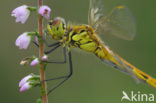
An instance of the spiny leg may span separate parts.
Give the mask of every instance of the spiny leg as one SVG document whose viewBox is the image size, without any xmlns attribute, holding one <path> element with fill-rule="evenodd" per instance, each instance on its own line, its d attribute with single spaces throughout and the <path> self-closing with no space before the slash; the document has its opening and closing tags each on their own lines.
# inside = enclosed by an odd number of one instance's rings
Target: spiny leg
<svg viewBox="0 0 156 103">
<path fill-rule="evenodd" d="M 67 59 L 66 52 L 66 48 L 64 47 L 63 49 L 64 61 L 57 62 L 55 61 L 42 61 L 40 62 L 51 63 L 62 64 L 66 63 Z M 46 82 L 54 80 L 63 79 L 61 78 L 66 78 L 68 76 L 66 75 L 64 76 L 62 76 L 54 78 L 43 80 Z M 35 86 L 41 85 L 39 84 Z"/>
<path fill-rule="evenodd" d="M 51 89 L 49 90 L 47 94 L 49 94 L 58 87 L 71 77 L 71 76 L 73 72 L 72 67 L 72 62 L 71 53 L 70 50 L 68 54 L 69 60 L 69 74 L 66 76 L 65 76 L 63 80 L 57 84 Z"/>
<path fill-rule="evenodd" d="M 48 44 L 48 43 L 45 38 L 38 35 L 38 38 L 42 40 L 47 47 L 52 47 L 60 44 L 60 42 L 59 41 L 51 44 Z M 34 40 L 33 43 L 39 47 L 39 46 Z M 47 35 L 48 34 L 46 30 L 44 30 L 44 33 Z"/>
<path fill-rule="evenodd" d="M 64 61 L 58 61 L 60 62 L 52 61 L 42 61 L 48 63 L 53 63 L 62 64 L 66 63 L 66 58 L 67 60 L 66 55 L 66 48 L 64 47 L 63 49 Z M 51 46 L 55 46 L 56 44 L 56 47 L 52 48 L 49 50 L 43 53 L 48 54 L 55 50 L 62 45 L 58 44 L 61 42 L 57 42 L 53 44 L 51 44 Z M 60 79 L 65 78 L 67 76 L 62 76 L 60 77 L 59 77 L 51 79 L 44 80 L 44 81 L 48 81 Z M 33 41 L 34 44 L 39 47 L 39 45 L 35 42 Z"/>
<path fill-rule="evenodd" d="M 67 62 L 66 50 L 65 46 L 63 49 L 64 61 L 59 62 L 53 61 L 45 61 L 46 63 L 50 63 L 63 64 Z M 47 82 L 48 81 L 56 80 L 66 78 L 68 76 L 66 75 L 64 76 L 62 76 L 54 78 L 43 80 Z"/>
<path fill-rule="evenodd" d="M 45 51 L 43 52 L 46 54 L 48 54 L 55 50 L 59 47 L 61 46 L 60 43 L 61 42 L 57 42 L 53 43 L 49 45 L 46 46 L 51 47 L 53 47 L 53 48 L 49 49 L 51 50 Z M 33 42 L 38 48 L 39 46 L 34 40 Z M 53 46 L 56 46 L 54 47 Z"/>
<path fill-rule="evenodd" d="M 43 80 L 45 81 L 49 81 L 53 80 L 62 79 L 64 78 L 65 79 L 56 85 L 50 90 L 49 90 L 48 94 L 49 94 L 58 87 L 71 77 L 72 73 L 72 63 L 71 56 L 71 52 L 68 53 L 69 59 L 69 65 L 70 71 L 68 75 L 55 78 L 51 79 Z M 45 39 L 43 37 L 42 39 L 46 46 L 51 47 L 55 46 L 55 47 L 45 52 L 45 54 L 48 54 L 55 50 L 59 47 L 61 46 L 60 43 L 61 42 L 57 42 L 49 45 Z M 46 61 L 43 62 L 52 63 L 56 63 L 61 64 L 66 63 L 66 49 L 64 46 L 63 50 L 64 54 L 64 61 L 62 62 Z M 39 45 L 35 42 L 33 41 L 34 44 L 39 47 Z"/>
<path fill-rule="evenodd" d="M 51 44 L 47 44 L 49 43 L 42 37 L 42 41 L 44 42 L 47 47 L 52 47 L 56 45 L 59 45 L 61 43 L 59 41 Z"/>
<path fill-rule="evenodd" d="M 54 61 L 45 61 L 43 62 L 50 63 L 63 64 L 67 62 L 66 50 L 65 46 L 63 49 L 64 61 L 56 61 L 58 62 Z M 50 81 L 60 79 L 68 77 L 66 76 L 62 76 L 54 78 L 43 80 L 47 82 L 48 81 Z"/>
<path fill-rule="evenodd" d="M 60 45 L 60 42 L 56 42 L 51 44 L 46 44 L 45 42 L 46 46 L 51 47 L 55 46 L 56 45 Z"/>
<path fill-rule="evenodd" d="M 58 45 L 57 45 L 49 50 L 48 51 L 44 51 L 45 54 L 48 54 L 52 52 L 57 49 L 57 48 L 61 46 L 59 43 Z"/>
<path fill-rule="evenodd" d="M 47 63 L 51 63 L 62 64 L 66 63 L 66 58 L 67 60 L 66 55 L 66 48 L 64 46 L 63 50 L 64 60 L 62 61 L 44 61 Z M 54 47 L 54 49 L 55 49 L 55 48 Z M 45 54 L 46 54 L 46 53 L 45 52 Z"/>
<path fill-rule="evenodd" d="M 34 41 L 32 41 L 38 48 L 39 46 L 39 44 Z"/>
<path fill-rule="evenodd" d="M 48 44 L 48 43 L 44 38 L 44 37 L 37 36 L 43 41 L 41 42 L 45 42 L 43 43 L 48 47 L 52 47 L 60 44 L 60 42 L 58 41 L 54 43 L 50 44 Z M 39 44 L 35 41 L 31 41 L 38 47 L 39 47 Z"/>
</svg>

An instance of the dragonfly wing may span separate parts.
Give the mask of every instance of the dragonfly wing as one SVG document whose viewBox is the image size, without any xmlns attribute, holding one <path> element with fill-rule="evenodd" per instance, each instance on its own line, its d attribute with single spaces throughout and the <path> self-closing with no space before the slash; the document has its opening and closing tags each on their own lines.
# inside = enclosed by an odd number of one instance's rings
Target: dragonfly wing
<svg viewBox="0 0 156 103">
<path fill-rule="evenodd" d="M 124 6 L 118 6 L 114 8 L 113 8 L 111 12 L 107 14 L 107 15 L 100 18 L 95 22 L 95 27 L 96 33 L 100 35 L 103 34 L 107 35 L 111 34 L 123 39 L 127 40 L 131 40 L 135 37 L 136 31 L 136 23 L 134 19 L 132 14 L 128 8 Z"/>
<path fill-rule="evenodd" d="M 114 54 L 114 58 L 119 62 L 122 67 L 118 67 L 121 68 L 119 69 L 125 72 L 133 78 L 136 82 L 138 85 L 141 81 L 141 78 L 140 80 L 136 74 L 135 74 L 133 70 L 135 68 L 133 68 L 126 64 L 128 63 L 124 63 L 127 61 L 124 62 L 124 60 L 116 54 Z"/>
<path fill-rule="evenodd" d="M 99 18 L 102 17 L 103 14 L 101 13 L 102 11 L 102 5 L 100 5 L 101 3 L 101 1 L 97 0 L 90 0 L 89 8 L 88 15 L 88 24 L 94 28 L 95 25 Z"/>
</svg>

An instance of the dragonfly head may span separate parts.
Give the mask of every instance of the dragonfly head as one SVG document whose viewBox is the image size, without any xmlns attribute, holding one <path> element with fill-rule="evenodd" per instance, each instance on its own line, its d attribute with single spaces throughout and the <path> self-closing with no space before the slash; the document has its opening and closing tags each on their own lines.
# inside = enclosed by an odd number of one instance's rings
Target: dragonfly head
<svg viewBox="0 0 156 103">
<path fill-rule="evenodd" d="M 47 28 L 48 34 L 50 34 L 51 35 L 53 39 L 58 40 L 62 39 L 64 34 L 66 30 L 66 24 L 64 19 L 60 17 L 57 17 L 55 18 L 48 23 Z"/>
</svg>

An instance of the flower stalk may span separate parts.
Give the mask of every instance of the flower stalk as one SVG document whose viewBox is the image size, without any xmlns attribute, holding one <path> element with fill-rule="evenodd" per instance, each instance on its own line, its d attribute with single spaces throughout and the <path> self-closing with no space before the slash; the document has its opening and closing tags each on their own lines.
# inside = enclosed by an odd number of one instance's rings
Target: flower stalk
<svg viewBox="0 0 156 103">
<path fill-rule="evenodd" d="M 48 60 L 48 56 L 46 55 L 44 55 L 44 42 L 42 41 L 43 39 L 43 19 L 50 19 L 51 8 L 46 5 L 43 5 L 43 0 L 37 0 L 38 4 L 38 8 L 36 7 L 29 6 L 25 5 L 22 5 L 16 8 L 11 12 L 11 16 L 15 17 L 15 22 L 20 22 L 23 24 L 25 23 L 30 15 L 31 14 L 36 11 L 37 14 L 38 12 L 38 31 L 32 32 L 25 32 L 20 35 L 16 40 L 15 45 L 19 47 L 19 49 L 24 49 L 24 50 L 28 49 L 29 45 L 31 42 L 35 43 L 38 48 L 39 46 L 39 57 L 34 56 L 32 57 L 28 57 L 21 61 L 20 63 L 21 65 L 25 65 L 27 64 L 31 66 L 34 66 L 39 65 L 40 74 L 41 75 L 37 76 L 30 74 L 32 75 L 27 76 L 21 80 L 19 85 L 20 89 L 20 92 L 23 92 L 37 86 L 40 86 L 41 88 L 42 99 L 43 101 L 42 103 L 48 103 L 47 93 L 47 89 L 45 81 L 45 71 L 47 63 L 44 62 Z M 38 102 L 36 103 L 41 103 L 41 101 L 42 100 L 37 100 Z"/>
<path fill-rule="evenodd" d="M 44 83 L 45 77 L 44 65 L 45 65 L 42 61 L 40 64 L 40 80 L 42 81 L 41 84 L 44 91 L 42 94 L 43 103 L 48 103 L 47 93 L 47 89 L 45 81 Z M 39 34 L 42 39 L 43 36 L 43 19 L 41 15 L 38 15 L 38 26 Z M 39 57 L 41 60 L 44 55 L 44 46 L 43 42 L 40 42 L 39 45 Z M 38 0 L 38 5 L 40 8 L 43 4 L 43 0 Z"/>
</svg>

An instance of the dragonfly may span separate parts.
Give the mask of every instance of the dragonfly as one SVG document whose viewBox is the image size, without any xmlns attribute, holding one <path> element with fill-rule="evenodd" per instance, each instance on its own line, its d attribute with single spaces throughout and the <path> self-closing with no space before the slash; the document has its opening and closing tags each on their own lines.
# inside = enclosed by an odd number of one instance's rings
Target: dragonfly
<svg viewBox="0 0 156 103">
<path fill-rule="evenodd" d="M 127 74 L 133 78 L 138 82 L 142 81 L 146 83 L 155 88 L 156 88 L 156 79 L 155 79 L 149 75 L 140 70 L 122 58 L 116 53 L 111 50 L 104 42 L 103 38 L 105 34 L 109 35 L 113 35 L 126 40 L 131 40 L 135 37 L 136 31 L 136 24 L 132 14 L 129 9 L 125 6 L 121 5 L 118 6 L 113 8 L 109 13 L 105 14 L 104 12 L 97 2 L 97 0 L 90 0 L 88 16 L 88 24 L 83 24 L 73 25 L 70 23 L 66 24 L 66 23 L 64 19 L 60 17 L 56 17 L 50 21 L 47 25 L 47 34 L 51 36 L 53 40 L 54 40 L 58 41 L 54 43 L 49 45 L 46 40 L 43 40 L 45 44 L 49 47 L 53 47 L 49 50 L 44 52 L 46 53 L 44 54 L 48 54 L 52 52 L 62 45 L 63 49 L 64 59 L 63 61 L 46 61 L 44 62 L 51 63 L 55 63 L 62 64 L 67 63 L 67 58 L 69 61 L 69 71 L 68 75 L 62 76 L 55 78 L 44 80 L 47 81 L 60 79 L 64 79 L 56 85 L 51 89 L 49 90 L 48 94 L 52 92 L 55 89 L 62 84 L 72 76 L 73 70 L 72 59 L 71 48 L 77 48 L 87 52 L 93 54 L 97 57 L 103 62 L 116 69 L 123 72 L 123 73 Z"/>
</svg>

